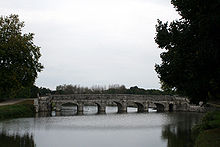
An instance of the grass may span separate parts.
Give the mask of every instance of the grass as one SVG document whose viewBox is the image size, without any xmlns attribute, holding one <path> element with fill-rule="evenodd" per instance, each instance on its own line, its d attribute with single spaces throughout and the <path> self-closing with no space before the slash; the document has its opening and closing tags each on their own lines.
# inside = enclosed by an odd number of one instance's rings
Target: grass
<svg viewBox="0 0 220 147">
<path fill-rule="evenodd" d="M 193 129 L 193 134 L 195 142 L 195 147 L 219 147 L 220 145 L 220 111 L 213 111 L 215 112 L 210 112 L 205 115 L 200 123 L 201 124 L 196 125 Z"/>
<path fill-rule="evenodd" d="M 12 118 L 25 117 L 30 117 L 34 116 L 34 111 L 33 100 L 27 100 L 16 104 L 3 106 L 0 106 L 0 120 L 8 119 Z"/>
<path fill-rule="evenodd" d="M 206 130 L 198 136 L 195 143 L 195 147 L 219 147 L 220 145 L 220 128 L 215 128 L 217 129 L 212 129 Z"/>
</svg>

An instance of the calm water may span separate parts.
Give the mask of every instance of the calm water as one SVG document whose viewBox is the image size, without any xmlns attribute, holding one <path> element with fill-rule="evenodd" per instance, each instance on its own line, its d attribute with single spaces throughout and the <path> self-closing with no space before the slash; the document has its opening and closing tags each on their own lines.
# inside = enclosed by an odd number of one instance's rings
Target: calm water
<svg viewBox="0 0 220 147">
<path fill-rule="evenodd" d="M 185 147 L 190 146 L 190 128 L 198 121 L 202 114 L 196 113 L 157 113 L 153 112 L 145 113 L 135 113 L 136 109 L 129 108 L 129 113 L 125 114 L 116 114 L 118 108 L 112 107 L 108 107 L 106 115 L 93 115 L 97 112 L 95 107 L 87 107 L 83 110 L 86 111 L 86 115 L 75 115 L 74 112 L 68 113 L 64 112 L 55 115 L 73 115 L 75 116 L 63 116 L 45 117 L 25 118 L 8 120 L 0 122 L 0 147 L 169 147 Z"/>
</svg>

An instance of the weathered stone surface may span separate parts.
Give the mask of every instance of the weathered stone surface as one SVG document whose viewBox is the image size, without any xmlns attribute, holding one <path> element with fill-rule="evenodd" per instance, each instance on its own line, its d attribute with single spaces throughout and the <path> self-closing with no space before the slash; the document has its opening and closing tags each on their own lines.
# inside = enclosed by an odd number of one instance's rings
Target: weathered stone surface
<svg viewBox="0 0 220 147">
<path fill-rule="evenodd" d="M 194 105 L 190 105 L 189 107 L 189 111 L 192 112 L 206 112 L 207 111 L 206 107 L 198 106 Z"/>
<path fill-rule="evenodd" d="M 114 105 L 118 107 L 118 111 L 119 113 L 123 113 L 127 112 L 127 107 L 130 106 L 135 106 L 138 108 L 138 112 L 147 112 L 149 107 L 150 108 L 155 108 L 159 111 L 190 111 L 191 109 L 189 104 L 189 100 L 186 98 L 176 96 L 162 95 L 139 95 L 119 94 L 74 94 L 70 95 L 51 95 L 44 97 L 39 97 L 38 100 L 35 105 L 36 111 L 37 112 L 48 112 L 53 110 L 57 111 L 61 111 L 62 109 L 62 105 L 68 103 L 72 103 L 76 105 L 77 106 L 77 110 L 79 114 L 83 114 L 83 106 L 86 105 L 97 105 L 98 107 L 98 113 L 105 113 L 105 107 L 111 105 L 109 106 Z"/>
</svg>

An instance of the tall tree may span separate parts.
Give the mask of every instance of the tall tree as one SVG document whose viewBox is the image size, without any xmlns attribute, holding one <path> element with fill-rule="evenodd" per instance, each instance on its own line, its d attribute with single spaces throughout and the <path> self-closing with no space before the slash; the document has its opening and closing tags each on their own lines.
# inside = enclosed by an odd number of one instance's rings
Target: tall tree
<svg viewBox="0 0 220 147">
<path fill-rule="evenodd" d="M 164 23 L 158 19 L 158 23 L 156 26 L 156 34 L 155 41 L 158 45 L 158 47 L 166 50 L 161 54 L 162 64 L 154 66 L 158 74 L 161 81 L 167 88 L 174 89 L 178 92 L 190 97 L 192 102 L 197 103 L 200 101 L 206 101 L 211 98 L 220 98 L 220 58 L 219 54 L 220 40 L 220 1 L 218 0 L 206 1 L 208 0 L 171 0 L 171 2 L 181 16 L 181 18 L 172 22 L 169 25 L 168 22 Z"/>
<path fill-rule="evenodd" d="M 30 87 L 34 84 L 38 72 L 40 72 L 43 68 L 42 64 L 38 62 L 41 55 L 40 52 L 40 47 L 36 46 L 33 42 L 33 38 L 34 34 L 33 33 L 23 34 L 22 29 L 24 26 L 24 22 L 20 21 L 18 15 L 11 15 L 5 17 L 1 16 L 0 19 L 0 98 L 14 97 L 19 90 L 23 88 Z"/>
</svg>

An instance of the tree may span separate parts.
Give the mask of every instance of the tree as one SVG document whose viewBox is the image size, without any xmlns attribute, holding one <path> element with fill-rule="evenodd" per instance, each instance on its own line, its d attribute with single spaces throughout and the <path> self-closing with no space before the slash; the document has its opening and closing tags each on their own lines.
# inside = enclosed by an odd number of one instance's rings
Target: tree
<svg viewBox="0 0 220 147">
<path fill-rule="evenodd" d="M 181 16 L 181 18 L 172 22 L 168 25 L 168 22 L 164 23 L 158 19 L 158 23 L 156 26 L 156 34 L 155 41 L 158 45 L 158 47 L 165 50 L 160 56 L 162 60 L 162 64 L 154 66 L 158 74 L 161 82 L 166 85 L 161 85 L 167 88 L 174 89 L 179 93 L 183 94 L 191 98 L 191 102 L 198 103 L 200 100 L 205 102 L 209 99 L 214 98 L 216 99 L 220 97 L 220 59 L 219 55 L 220 41 L 220 34 L 219 30 L 220 26 L 220 1 L 218 0 L 207 1 L 203 0 L 171 0 L 171 2 Z"/>
<path fill-rule="evenodd" d="M 30 87 L 34 84 L 38 72 L 40 72 L 43 68 L 42 64 L 38 62 L 41 56 L 40 52 L 40 48 L 33 43 L 33 39 L 34 35 L 33 33 L 23 34 L 22 29 L 24 26 L 24 22 L 20 21 L 18 15 L 11 15 L 5 17 L 1 16 L 0 19 L 0 98 L 15 97 L 16 93 L 20 90 L 25 88 Z"/>
<path fill-rule="evenodd" d="M 39 89 L 36 89 L 32 88 L 33 94 L 34 94 L 33 97 L 37 97 L 37 94 L 39 94 L 39 96 L 45 96 L 52 93 L 52 92 L 49 88 L 39 87 L 41 88 L 36 87 Z"/>
</svg>

